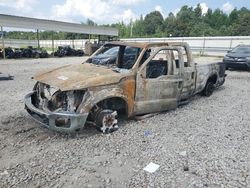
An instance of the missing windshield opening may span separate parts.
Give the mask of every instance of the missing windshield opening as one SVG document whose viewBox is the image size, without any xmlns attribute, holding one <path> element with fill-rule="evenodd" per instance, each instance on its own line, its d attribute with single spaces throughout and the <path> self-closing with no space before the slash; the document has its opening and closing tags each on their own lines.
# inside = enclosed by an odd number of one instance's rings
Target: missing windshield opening
<svg viewBox="0 0 250 188">
<path fill-rule="evenodd" d="M 97 65 L 101 65 L 114 68 L 125 69 L 129 70 L 130 69 L 133 67 L 141 51 L 141 48 L 127 46 L 117 45 L 108 45 L 108 44 L 102 48 L 85 62 L 90 63 Z"/>
</svg>

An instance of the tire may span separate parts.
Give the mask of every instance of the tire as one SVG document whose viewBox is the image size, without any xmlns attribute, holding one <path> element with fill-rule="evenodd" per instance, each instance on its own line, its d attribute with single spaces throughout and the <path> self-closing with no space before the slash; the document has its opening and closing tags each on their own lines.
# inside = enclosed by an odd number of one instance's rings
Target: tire
<svg viewBox="0 0 250 188">
<path fill-rule="evenodd" d="M 214 90 L 214 83 L 210 81 L 208 81 L 204 89 L 201 94 L 204 96 L 209 97 L 211 96 Z"/>
<path fill-rule="evenodd" d="M 97 113 L 95 118 L 95 122 L 98 130 L 106 134 L 112 133 L 113 132 L 117 130 L 118 130 L 117 122 L 116 115 L 117 117 L 117 112 L 109 109 L 103 109 L 98 112 Z"/>
</svg>

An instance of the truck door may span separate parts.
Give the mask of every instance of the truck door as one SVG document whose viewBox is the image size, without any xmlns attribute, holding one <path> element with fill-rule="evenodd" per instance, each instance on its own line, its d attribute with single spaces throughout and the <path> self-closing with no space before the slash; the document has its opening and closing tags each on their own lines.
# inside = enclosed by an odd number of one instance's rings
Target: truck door
<svg viewBox="0 0 250 188">
<path fill-rule="evenodd" d="M 161 111 L 173 109 L 177 107 L 180 93 L 181 93 L 183 82 L 182 74 L 181 73 L 181 69 L 177 69 L 175 61 L 170 55 L 173 51 L 177 52 L 179 58 L 180 64 L 183 64 L 183 57 L 181 53 L 180 48 L 176 47 L 161 47 L 156 50 L 139 68 L 136 78 L 136 87 L 135 106 L 134 110 L 135 114 L 143 114 Z"/>
<path fill-rule="evenodd" d="M 195 90 L 195 76 L 196 78 L 195 72 L 195 68 L 193 64 L 192 60 L 189 53 L 191 53 L 190 50 L 189 50 L 183 46 L 181 48 L 180 46 L 183 57 L 184 64 L 183 65 L 183 87 L 181 95 L 181 99 L 183 100 L 188 98 L 193 95 L 193 94 Z M 177 55 L 176 61 L 180 61 L 179 60 Z"/>
</svg>

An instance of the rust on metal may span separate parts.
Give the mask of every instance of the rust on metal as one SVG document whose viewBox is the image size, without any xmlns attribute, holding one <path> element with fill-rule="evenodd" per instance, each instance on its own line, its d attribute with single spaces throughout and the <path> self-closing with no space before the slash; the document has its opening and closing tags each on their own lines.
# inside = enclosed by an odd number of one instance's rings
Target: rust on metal
<svg viewBox="0 0 250 188">
<path fill-rule="evenodd" d="M 26 107 L 27 111 L 35 118 L 39 117 L 37 120 L 44 123 L 51 129 L 64 132 L 71 132 L 81 130 L 86 122 L 91 122 L 100 128 L 102 132 L 110 132 L 117 128 L 117 123 L 116 116 L 126 112 L 128 117 L 174 109 L 180 105 L 195 94 L 203 92 L 207 90 L 207 83 L 211 84 L 215 87 L 222 85 L 225 80 L 225 67 L 221 64 L 215 63 L 200 65 L 195 64 L 188 44 L 180 42 L 163 42 L 153 43 L 125 42 L 117 41 L 106 44 L 94 53 L 86 62 L 76 65 L 69 65 L 61 67 L 45 72 L 40 72 L 33 77 L 37 82 L 32 93 L 28 94 L 25 99 Z M 104 53 L 112 48 L 117 51 L 117 56 L 108 56 Z M 207 94 L 211 94 L 210 90 Z"/>
<path fill-rule="evenodd" d="M 58 68 L 54 70 L 47 73 L 39 74 L 34 76 L 34 79 L 40 82 L 60 88 L 61 91 L 74 90 L 78 90 L 90 87 L 94 87 L 104 85 L 108 85 L 113 83 L 117 83 L 120 81 L 119 80 L 124 76 L 120 74 L 115 72 L 108 68 L 101 66 L 85 63 L 83 64 L 75 65 Z"/>
<path fill-rule="evenodd" d="M 123 84 L 124 88 L 124 93 L 126 97 L 127 95 L 127 106 L 128 110 L 127 108 L 128 117 L 131 117 L 133 114 L 134 105 L 135 93 L 135 88 L 136 86 L 135 79 L 129 79 L 123 82 L 125 83 Z"/>
</svg>

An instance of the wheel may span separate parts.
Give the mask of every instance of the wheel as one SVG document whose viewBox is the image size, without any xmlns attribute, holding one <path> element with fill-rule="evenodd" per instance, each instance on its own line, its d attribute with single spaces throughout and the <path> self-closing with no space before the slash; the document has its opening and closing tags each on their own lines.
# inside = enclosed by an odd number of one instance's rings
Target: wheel
<svg viewBox="0 0 250 188">
<path fill-rule="evenodd" d="M 117 111 L 115 111 L 108 109 L 102 109 L 96 114 L 95 118 L 95 122 L 97 126 L 97 129 L 102 132 L 107 134 L 116 131 L 118 128 L 118 124 L 117 126 L 118 120 L 116 119 L 117 113 Z"/>
<path fill-rule="evenodd" d="M 214 90 L 214 83 L 210 81 L 208 81 L 203 91 L 202 90 L 202 95 L 207 97 L 211 96 Z"/>
</svg>

